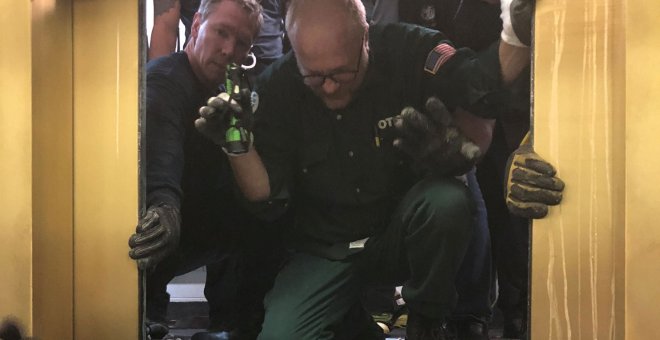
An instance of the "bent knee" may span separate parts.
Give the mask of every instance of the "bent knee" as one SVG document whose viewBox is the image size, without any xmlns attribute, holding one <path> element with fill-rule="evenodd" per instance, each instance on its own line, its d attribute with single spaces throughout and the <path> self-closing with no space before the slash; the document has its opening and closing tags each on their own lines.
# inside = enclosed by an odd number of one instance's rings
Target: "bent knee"
<svg viewBox="0 0 660 340">
<path fill-rule="evenodd" d="M 453 178 L 444 178 L 440 179 L 427 179 L 417 184 L 410 192 L 412 201 L 407 210 L 408 214 L 403 218 L 409 222 L 410 233 L 419 230 L 428 230 L 429 233 L 443 235 L 452 234 L 456 235 L 469 234 L 473 228 L 473 218 L 476 213 L 476 208 L 469 189 L 460 181 Z"/>
<path fill-rule="evenodd" d="M 452 178 L 437 179 L 424 181 L 421 198 L 424 204 L 428 206 L 431 210 L 437 213 L 456 212 L 463 212 L 469 216 L 473 214 L 475 210 L 474 202 L 469 188 L 462 181 Z"/>
</svg>

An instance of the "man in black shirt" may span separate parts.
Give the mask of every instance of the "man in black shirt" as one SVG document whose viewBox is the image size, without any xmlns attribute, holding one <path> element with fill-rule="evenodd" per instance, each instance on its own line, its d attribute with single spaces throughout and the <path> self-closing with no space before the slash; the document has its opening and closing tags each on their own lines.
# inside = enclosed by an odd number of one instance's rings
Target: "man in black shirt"
<svg viewBox="0 0 660 340">
<path fill-rule="evenodd" d="M 205 294 L 209 302 L 210 328 L 216 333 L 236 327 L 235 322 L 248 322 L 240 312 L 243 308 L 247 313 L 262 310 L 262 298 L 269 285 L 269 268 L 276 268 L 268 261 L 275 261 L 266 229 L 257 228 L 257 223 L 239 205 L 229 163 L 219 148 L 200 134 L 193 126 L 199 107 L 205 104 L 207 98 L 218 93 L 225 79 L 226 66 L 230 63 L 240 63 L 247 54 L 262 22 L 261 6 L 255 0 L 204 0 L 193 20 L 191 38 L 184 51 L 153 60 L 147 66 L 146 169 L 146 212 L 129 242 L 131 247 L 130 256 L 137 260 L 139 267 L 147 270 L 146 297 L 147 317 L 152 338 L 168 332 L 164 325 L 169 296 L 166 291 L 166 284 L 175 276 L 183 274 L 203 265 L 212 265 L 207 274 Z M 207 334 L 205 339 L 216 339 L 211 334 Z M 257 331 L 260 322 L 257 317 Z"/>
<path fill-rule="evenodd" d="M 409 339 L 427 339 L 444 334 L 444 318 L 451 313 L 456 298 L 454 279 L 472 232 L 473 203 L 466 185 L 454 177 L 472 166 L 478 154 L 473 143 L 463 142 L 459 131 L 447 125 L 446 110 L 437 96 L 451 109 L 460 107 L 480 116 L 496 116 L 503 92 L 500 88 L 502 77 L 510 77 L 508 68 L 500 68 L 497 47 L 478 56 L 468 49 L 456 49 L 438 32 L 415 26 L 397 24 L 368 28 L 362 3 L 356 0 L 292 0 L 288 7 L 286 25 L 293 50 L 265 71 L 258 83 L 259 104 L 255 113 L 254 146 L 246 154 L 229 156 L 238 185 L 247 199 L 272 207 L 292 206 L 295 221 L 285 236 L 293 252 L 265 300 L 266 314 L 260 339 L 326 339 L 339 336 L 337 326 L 357 302 L 361 288 L 370 283 L 405 283 L 402 294 L 411 311 L 407 331 Z M 218 143 L 225 128 L 222 117 L 225 109 L 241 110 L 219 98 L 212 106 L 203 108 L 196 127 Z M 507 46 L 501 47 L 499 56 L 509 57 Z M 402 135 L 394 139 L 390 136 L 392 126 Z"/>
</svg>

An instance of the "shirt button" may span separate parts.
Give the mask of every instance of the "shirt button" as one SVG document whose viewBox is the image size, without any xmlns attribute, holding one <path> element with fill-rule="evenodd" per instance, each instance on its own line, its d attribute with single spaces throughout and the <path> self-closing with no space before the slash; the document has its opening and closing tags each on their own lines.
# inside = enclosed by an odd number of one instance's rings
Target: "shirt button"
<svg viewBox="0 0 660 340">
<path fill-rule="evenodd" d="M 349 151 L 348 153 L 349 157 L 353 157 L 354 156 L 354 152 L 353 151 Z"/>
<path fill-rule="evenodd" d="M 359 187 L 357 187 L 356 190 L 357 193 L 361 193 L 359 192 L 361 191 Z"/>
<path fill-rule="evenodd" d="M 343 118 L 341 114 L 337 114 L 336 119 L 336 120 L 340 121 L 338 120 L 342 120 L 342 118 Z"/>
</svg>

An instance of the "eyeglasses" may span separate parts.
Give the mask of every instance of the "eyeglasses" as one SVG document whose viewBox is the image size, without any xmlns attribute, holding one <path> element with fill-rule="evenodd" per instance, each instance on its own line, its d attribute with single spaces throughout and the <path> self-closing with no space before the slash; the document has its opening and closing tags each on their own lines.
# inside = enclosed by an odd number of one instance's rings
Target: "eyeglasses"
<svg viewBox="0 0 660 340">
<path fill-rule="evenodd" d="M 344 84 L 353 81 L 359 71 L 363 52 L 364 37 L 363 37 L 360 44 L 359 53 L 359 57 L 357 61 L 356 69 L 353 71 L 341 71 L 333 73 L 327 74 L 320 74 L 306 75 L 302 76 L 304 82 L 307 86 L 314 87 L 319 87 L 323 85 L 327 79 L 329 79 L 336 83 L 340 84 Z"/>
</svg>

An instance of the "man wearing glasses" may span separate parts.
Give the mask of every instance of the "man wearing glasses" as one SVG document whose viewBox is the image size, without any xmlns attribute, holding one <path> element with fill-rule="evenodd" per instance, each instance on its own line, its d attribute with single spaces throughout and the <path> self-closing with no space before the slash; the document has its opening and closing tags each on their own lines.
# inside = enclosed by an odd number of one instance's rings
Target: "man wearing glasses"
<svg viewBox="0 0 660 340">
<path fill-rule="evenodd" d="M 481 150 L 454 127 L 441 100 L 451 109 L 461 107 L 480 116 L 496 115 L 494 104 L 500 102 L 500 82 L 509 71 L 500 65 L 496 48 L 479 56 L 466 49 L 455 49 L 440 33 L 415 26 L 398 24 L 368 27 L 363 6 L 359 0 L 292 0 L 287 10 L 286 27 L 293 50 L 264 72 L 258 81 L 253 144 L 246 154 L 228 155 L 237 183 L 248 200 L 272 209 L 289 207 L 296 218 L 285 237 L 292 252 L 265 301 L 266 315 L 260 339 L 367 339 L 365 334 L 343 334 L 347 329 L 356 333 L 368 330 L 344 324 L 359 304 L 359 294 L 371 284 L 404 284 L 402 295 L 410 309 L 407 333 L 408 340 L 449 338 L 443 321 L 452 311 L 456 298 L 454 279 L 471 236 L 474 207 L 465 183 L 453 177 L 471 169 Z M 200 110 L 201 116 L 195 123 L 200 132 L 220 143 L 226 130 L 224 115 L 229 110 L 239 114 L 251 109 L 228 103 L 226 95 L 214 99 Z"/>
</svg>

